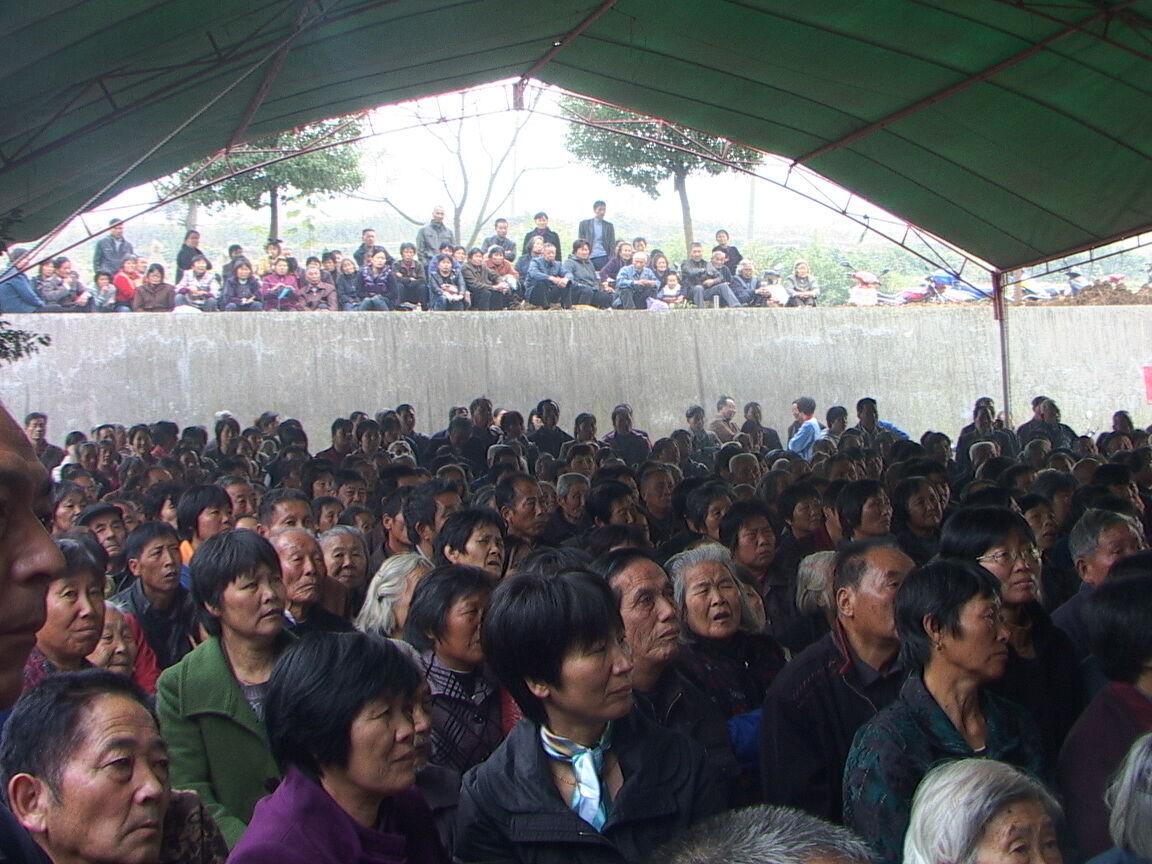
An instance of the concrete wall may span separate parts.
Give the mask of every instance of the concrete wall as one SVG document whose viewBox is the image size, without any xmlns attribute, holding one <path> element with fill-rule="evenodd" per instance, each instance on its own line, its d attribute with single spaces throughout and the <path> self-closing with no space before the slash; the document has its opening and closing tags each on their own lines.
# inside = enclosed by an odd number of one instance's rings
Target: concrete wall
<svg viewBox="0 0 1152 864">
<path fill-rule="evenodd" d="M 684 407 L 698 401 L 711 412 L 717 393 L 764 404 L 766 422 L 781 428 L 790 423 L 789 402 L 801 394 L 815 397 L 820 417 L 830 404 L 852 405 L 860 395 L 878 398 L 882 416 L 912 432 L 941 428 L 953 435 L 967 419 L 974 397 L 987 393 L 1001 401 L 999 336 L 989 308 L 915 307 L 640 312 L 360 313 L 145 314 L 8 316 L 13 326 L 51 334 L 54 344 L 32 359 L 0 369 L 0 398 L 16 416 L 37 409 L 50 414 L 50 438 L 60 442 L 68 430 L 106 421 L 129 424 L 167 418 L 185 424 L 211 424 L 213 412 L 227 408 L 247 423 L 265 408 L 299 418 L 322 447 L 330 419 L 359 408 L 370 412 L 405 401 L 416 405 L 424 431 L 443 428 L 447 409 L 484 393 L 500 405 L 529 410 L 545 395 L 559 400 L 565 427 L 578 411 L 593 411 L 607 432 L 612 405 L 631 401 L 639 427 L 658 437 L 681 425 Z M 1013 407 L 1018 422 L 1026 418 L 1029 396 L 1040 391 L 1060 400 L 1066 421 L 1078 430 L 1107 428 L 1112 410 L 1130 409 L 1138 423 L 1152 423 L 1152 412 L 1144 397 L 1141 366 L 1152 365 L 1152 307 L 1011 308 L 1009 313 Z"/>
</svg>

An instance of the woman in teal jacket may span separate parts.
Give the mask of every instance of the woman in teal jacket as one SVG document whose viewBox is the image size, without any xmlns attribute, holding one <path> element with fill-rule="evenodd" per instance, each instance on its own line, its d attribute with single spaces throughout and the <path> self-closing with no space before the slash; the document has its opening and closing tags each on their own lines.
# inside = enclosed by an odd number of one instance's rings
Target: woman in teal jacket
<svg viewBox="0 0 1152 864">
<path fill-rule="evenodd" d="M 263 704 L 275 659 L 291 638 L 284 630 L 285 596 L 278 557 L 270 542 L 252 531 L 229 531 L 209 539 L 199 549 L 191 564 L 192 591 L 210 637 L 159 677 L 157 700 L 161 728 L 170 748 L 172 788 L 196 790 L 232 847 L 247 827 L 257 800 L 270 792 L 270 783 L 281 776 L 270 752 L 263 716 Z"/>
</svg>

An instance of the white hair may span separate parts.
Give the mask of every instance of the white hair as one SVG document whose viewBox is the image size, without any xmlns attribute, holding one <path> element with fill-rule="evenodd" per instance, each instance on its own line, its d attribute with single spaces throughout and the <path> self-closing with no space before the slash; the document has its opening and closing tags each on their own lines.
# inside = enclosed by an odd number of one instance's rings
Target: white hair
<svg viewBox="0 0 1152 864">
<path fill-rule="evenodd" d="M 395 603 L 403 594 L 409 574 L 418 567 L 428 567 L 428 560 L 418 553 L 405 553 L 390 557 L 384 561 L 370 582 L 363 605 L 354 622 L 356 629 L 369 634 L 390 637 L 397 626 L 394 609 Z"/>
<path fill-rule="evenodd" d="M 797 609 L 803 614 L 814 615 L 825 609 L 835 608 L 831 596 L 836 557 L 835 551 L 819 551 L 804 557 L 799 564 L 797 577 L 796 598 Z"/>
<path fill-rule="evenodd" d="M 1106 793 L 1105 799 L 1111 811 L 1109 833 L 1115 845 L 1133 856 L 1144 859 L 1152 858 L 1152 764 L 1152 734 L 1145 734 L 1134 742 Z"/>
<path fill-rule="evenodd" d="M 831 824 L 800 810 L 775 806 L 759 805 L 720 814 L 696 826 L 680 838 L 663 847 L 651 860 L 669 864 L 804 864 L 833 861 L 848 864 L 866 864 L 873 859 L 868 845 L 847 828 Z"/>
<path fill-rule="evenodd" d="M 1059 822 L 1062 814 L 1060 806 L 1042 783 L 1015 767 L 991 759 L 969 758 L 950 762 L 932 769 L 922 780 L 913 798 L 909 825 L 904 840 L 903 864 L 973 864 L 977 848 L 988 825 L 1007 805 L 1021 800 L 1034 801 L 1041 804 L 1054 823 Z"/>
<path fill-rule="evenodd" d="M 673 585 L 675 601 L 682 620 L 685 620 L 686 573 L 695 567 L 705 563 L 718 563 L 725 567 L 734 582 L 738 582 L 734 562 L 728 549 L 715 542 L 707 542 L 686 551 L 674 555 L 667 560 L 665 568 Z"/>
</svg>

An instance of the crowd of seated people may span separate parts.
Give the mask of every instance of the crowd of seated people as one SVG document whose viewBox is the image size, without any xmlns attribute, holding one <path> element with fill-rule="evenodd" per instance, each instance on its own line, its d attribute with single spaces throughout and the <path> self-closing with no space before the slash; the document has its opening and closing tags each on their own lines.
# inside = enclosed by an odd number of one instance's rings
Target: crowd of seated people
<svg viewBox="0 0 1152 864">
<path fill-rule="evenodd" d="M 717 231 L 712 249 L 695 242 L 678 268 L 642 237 L 616 241 L 614 224 L 604 219 L 605 203 L 597 200 L 593 217 L 580 222 L 578 238 L 564 246 L 543 211 L 535 215 L 535 227 L 519 245 L 508 237 L 508 220 L 495 220 L 493 233 L 471 249 L 458 244 L 439 206 L 411 242 L 400 243 L 394 254 L 378 243 L 375 229 L 364 228 L 359 246 L 349 256 L 335 248 L 301 262 L 281 240 L 270 238 L 261 254 L 252 255 L 236 243 L 217 262 L 201 249 L 201 233 L 190 229 L 170 266 L 140 256 L 125 235 L 124 223 L 114 219 L 95 247 L 91 272 L 85 280 L 66 255 L 35 263 L 22 247 L 10 251 L 11 270 L 0 274 L 0 312 L 185 311 L 285 311 L 500 310 L 523 307 L 665 309 L 692 306 L 814 306 L 821 290 L 806 261 L 797 261 L 790 274 L 755 267 L 731 242 L 727 231 Z"/>
<path fill-rule="evenodd" d="M 0 851 L 20 861 L 459 862 L 836 861 L 899 864 L 1147 862 L 1152 854 L 1152 445 L 1123 410 L 1098 437 L 1076 435 L 1051 397 L 1036 396 L 1029 421 L 1013 429 L 988 398 L 977 399 L 962 460 L 949 434 L 929 429 L 916 439 L 886 419 L 872 397 L 818 414 L 812 397 L 795 398 L 790 429 L 763 427 L 761 405 L 720 395 L 713 415 L 694 404 L 666 438 L 637 429 L 631 406 L 616 405 L 606 435 L 588 412 L 562 424 L 559 403 L 545 398 L 525 414 L 481 397 L 450 411 L 445 428 L 420 430 L 413 405 L 336 418 L 319 441 L 296 421 L 266 410 L 248 427 L 225 411 L 209 427 L 103 423 L 51 445 L 45 414 L 0 419 L 0 606 L 26 639 L 0 655 L 3 708 L 16 703 L 0 737 Z"/>
</svg>

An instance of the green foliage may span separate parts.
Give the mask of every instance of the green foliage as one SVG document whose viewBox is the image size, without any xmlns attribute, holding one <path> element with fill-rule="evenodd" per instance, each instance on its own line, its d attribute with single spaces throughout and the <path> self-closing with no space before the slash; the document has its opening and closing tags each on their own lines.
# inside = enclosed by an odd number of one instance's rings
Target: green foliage
<svg viewBox="0 0 1152 864">
<path fill-rule="evenodd" d="M 45 334 L 38 334 L 27 331 L 12 328 L 7 321 L 0 320 L 0 365 L 11 364 L 38 352 L 41 347 L 46 347 L 51 344 L 51 337 Z"/>
<path fill-rule="evenodd" d="M 613 124 L 611 129 L 577 122 L 569 124 L 566 140 L 567 149 L 579 160 L 605 174 L 614 185 L 635 187 L 654 199 L 659 196 L 658 185 L 668 179 L 684 178 L 693 173 L 703 172 L 715 176 L 728 170 L 730 165 L 675 148 L 681 147 L 721 154 L 731 163 L 752 166 L 760 162 L 761 154 L 757 151 L 734 144 L 726 139 L 707 135 L 682 127 L 611 107 L 569 98 L 562 101 L 561 108 L 566 116 Z"/>
<path fill-rule="evenodd" d="M 269 204 L 268 194 L 275 187 L 280 203 L 301 199 L 310 204 L 314 198 L 354 192 L 363 184 L 365 178 L 360 166 L 360 148 L 353 143 L 304 154 L 220 182 L 189 197 L 208 208 L 217 209 L 234 204 L 243 204 L 256 210 Z M 334 130 L 341 126 L 340 137 L 356 137 L 361 133 L 359 124 L 346 118 L 334 118 L 248 143 L 232 152 L 226 162 L 235 171 L 264 163 L 277 155 L 273 150 L 300 150 L 330 140 Z M 173 194 L 197 185 L 220 170 L 218 164 L 205 169 L 205 162 L 201 161 L 185 168 L 160 185 L 164 194 Z"/>
</svg>

